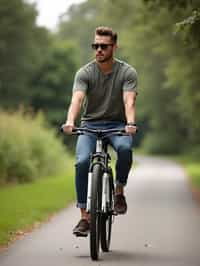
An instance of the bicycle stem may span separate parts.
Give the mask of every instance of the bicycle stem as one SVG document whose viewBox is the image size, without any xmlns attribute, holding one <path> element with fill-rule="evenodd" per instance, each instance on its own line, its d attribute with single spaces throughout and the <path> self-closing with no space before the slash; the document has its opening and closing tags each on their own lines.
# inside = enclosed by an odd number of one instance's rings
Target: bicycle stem
<svg viewBox="0 0 200 266">
<path fill-rule="evenodd" d="M 101 139 L 97 139 L 96 144 L 96 151 L 97 153 L 102 152 L 103 148 L 103 144 Z"/>
</svg>

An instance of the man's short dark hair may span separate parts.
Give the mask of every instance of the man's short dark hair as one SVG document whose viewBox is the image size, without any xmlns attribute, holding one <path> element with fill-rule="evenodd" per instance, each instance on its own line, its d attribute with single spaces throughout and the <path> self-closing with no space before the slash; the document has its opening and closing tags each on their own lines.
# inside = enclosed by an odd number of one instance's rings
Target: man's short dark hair
<svg viewBox="0 0 200 266">
<path fill-rule="evenodd" d="M 95 33 L 96 35 L 105 36 L 110 36 L 112 41 L 112 42 L 116 44 L 117 42 L 117 33 L 112 30 L 113 29 L 108 27 L 102 26 L 96 28 Z"/>
</svg>

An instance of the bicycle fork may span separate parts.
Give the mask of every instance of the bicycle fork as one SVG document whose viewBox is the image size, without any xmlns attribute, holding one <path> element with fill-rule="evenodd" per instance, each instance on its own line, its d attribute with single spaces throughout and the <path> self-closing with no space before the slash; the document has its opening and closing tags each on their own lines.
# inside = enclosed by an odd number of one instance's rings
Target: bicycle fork
<svg viewBox="0 0 200 266">
<path fill-rule="evenodd" d="M 101 210 L 102 212 L 106 212 L 107 210 L 107 204 L 109 201 L 109 178 L 108 173 L 104 172 L 103 176 L 102 185 L 102 203 Z M 90 212 L 91 206 L 91 196 L 92 178 L 92 172 L 89 172 L 88 175 L 88 182 L 87 199 L 87 204 L 86 211 L 89 212 Z"/>
<path fill-rule="evenodd" d="M 107 209 L 108 204 L 107 204 L 109 201 L 109 178 L 108 173 L 104 172 L 103 176 L 102 187 L 102 205 L 101 209 L 104 213 L 108 210 Z"/>
<path fill-rule="evenodd" d="M 92 172 L 89 172 L 88 175 L 88 183 L 87 198 L 87 204 L 86 211 L 89 213 L 91 209 L 91 196 L 92 182 Z"/>
</svg>

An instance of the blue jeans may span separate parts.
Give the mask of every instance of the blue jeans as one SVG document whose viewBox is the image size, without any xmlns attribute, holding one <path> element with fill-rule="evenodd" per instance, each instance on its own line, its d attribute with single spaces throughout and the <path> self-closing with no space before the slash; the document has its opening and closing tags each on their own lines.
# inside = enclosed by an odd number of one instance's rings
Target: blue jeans
<svg viewBox="0 0 200 266">
<path fill-rule="evenodd" d="M 86 208 L 87 196 L 88 173 L 90 160 L 90 153 L 95 152 L 96 144 L 96 140 L 95 136 L 89 135 L 80 135 L 78 138 L 76 148 L 76 155 L 75 174 L 75 178 L 77 197 L 77 208 Z M 112 135 L 114 136 L 109 137 L 109 142 L 117 154 L 116 169 L 116 184 L 125 186 L 127 182 L 128 174 L 132 164 L 132 158 L 133 136 L 116 136 Z M 89 128 L 99 129 L 122 128 L 126 125 L 120 122 L 85 122 L 84 125 Z"/>
</svg>

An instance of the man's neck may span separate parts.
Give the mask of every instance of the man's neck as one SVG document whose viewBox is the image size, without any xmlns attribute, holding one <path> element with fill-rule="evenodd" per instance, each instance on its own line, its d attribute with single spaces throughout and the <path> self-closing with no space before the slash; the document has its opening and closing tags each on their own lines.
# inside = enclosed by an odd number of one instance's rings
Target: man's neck
<svg viewBox="0 0 200 266">
<path fill-rule="evenodd" d="M 115 60 L 113 58 L 108 61 L 100 63 L 102 62 L 98 62 L 96 61 L 98 65 L 102 71 L 103 73 L 107 74 L 112 72 L 112 68 Z"/>
</svg>

